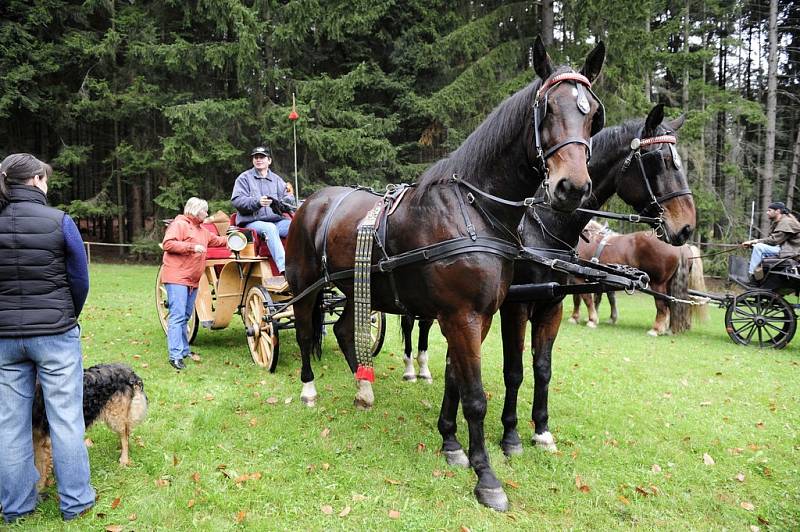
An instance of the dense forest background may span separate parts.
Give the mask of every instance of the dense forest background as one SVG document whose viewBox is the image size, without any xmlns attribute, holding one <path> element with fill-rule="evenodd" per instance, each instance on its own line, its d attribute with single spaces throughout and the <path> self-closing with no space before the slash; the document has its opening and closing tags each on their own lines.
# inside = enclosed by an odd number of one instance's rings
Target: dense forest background
<svg viewBox="0 0 800 532">
<path fill-rule="evenodd" d="M 212 200 L 212 207 L 230 210 L 228 198 L 236 175 L 249 166 L 249 149 L 264 142 L 274 150 L 273 170 L 293 180 L 292 94 L 296 94 L 298 173 L 302 198 L 324 185 L 357 183 L 382 188 L 386 183 L 413 181 L 427 165 L 456 147 L 502 99 L 533 80 L 529 54 L 536 34 L 542 34 L 555 61 L 579 61 L 598 40 L 606 41 L 607 64 L 594 89 L 606 105 L 608 125 L 644 115 L 655 102 L 666 103 L 669 115 L 687 114 L 679 143 L 700 212 L 697 241 L 735 242 L 747 236 L 752 202 L 756 203 L 756 227 L 771 197 L 794 203 L 800 146 L 800 3 L 792 1 L 692 0 L 582 0 L 522 2 L 442 0 L 36 0 L 0 2 L 0 155 L 26 150 L 54 164 L 51 199 L 80 219 L 90 241 L 141 242 L 158 237 L 158 219 L 175 214 L 185 199 L 194 194 Z"/>
</svg>

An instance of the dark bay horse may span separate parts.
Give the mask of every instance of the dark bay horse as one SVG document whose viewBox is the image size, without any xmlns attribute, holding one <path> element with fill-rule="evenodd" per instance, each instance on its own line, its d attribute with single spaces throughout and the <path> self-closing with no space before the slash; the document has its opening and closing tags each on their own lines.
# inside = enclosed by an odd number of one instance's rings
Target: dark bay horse
<svg viewBox="0 0 800 532">
<path fill-rule="evenodd" d="M 574 211 L 592 191 L 587 166 L 590 135 L 602 127 L 602 105 L 588 89 L 601 70 L 606 50 L 601 42 L 589 55 L 579 75 L 567 67 L 554 68 L 539 38 L 533 48 L 534 71 L 540 78 L 502 102 L 456 151 L 427 170 L 387 220 L 384 248 L 373 245 L 373 258 L 380 257 L 384 250 L 390 257 L 455 240 L 464 241 L 474 238 L 517 246 L 515 229 L 525 209 L 524 199 L 532 196 L 543 182 L 552 208 L 562 211 Z M 371 305 L 374 310 L 437 319 L 448 344 L 445 394 L 457 402 L 444 404 L 438 427 L 443 437 L 443 453 L 451 459 L 465 461 L 466 455 L 455 436 L 458 399 L 463 399 L 463 412 L 469 428 L 469 462 L 478 478 L 474 492 L 479 502 L 497 510 L 506 511 L 509 502 L 489 463 L 482 429 L 487 405 L 481 379 L 481 344 L 490 327 L 492 317 L 503 300 L 513 277 L 514 256 L 481 246 L 431 261 L 415 261 L 388 273 L 376 270 L 371 277 Z M 294 304 L 296 335 L 302 358 L 303 401 L 311 406 L 317 398 L 310 358 L 321 351 L 320 279 L 353 269 L 358 223 L 376 206 L 376 196 L 368 192 L 333 186 L 315 193 L 298 209 L 287 239 L 287 278 L 294 294 L 306 294 Z M 356 362 L 353 276 L 336 279 L 335 284 L 348 298 L 340 318 L 333 327 L 338 343 L 356 377 L 356 406 L 369 408 L 373 402 L 370 367 Z"/>
<path fill-rule="evenodd" d="M 658 232 L 663 240 L 675 246 L 683 245 L 695 229 L 696 217 L 694 202 L 676 148 L 676 131 L 683 125 L 684 117 L 664 122 L 663 104 L 652 109 L 644 121 L 635 121 L 604 130 L 593 138 L 594 154 L 589 165 L 594 185 L 592 197 L 584 207 L 597 210 L 615 193 L 638 213 L 645 216 L 656 216 L 662 220 Z M 501 308 L 501 316 L 506 394 L 502 416 L 504 431 L 501 446 L 506 454 L 517 454 L 523 450 L 517 430 L 517 396 L 523 377 L 523 356 L 526 322 L 530 322 L 534 381 L 532 420 L 534 428 L 533 441 L 537 446 L 550 451 L 556 451 L 555 441 L 549 429 L 548 399 L 552 350 L 562 319 L 563 296 L 547 301 L 523 302 L 506 301 Z M 522 228 L 525 244 L 534 248 L 575 249 L 581 233 L 593 213 L 565 214 L 542 208 L 535 208 L 523 218 Z M 556 274 L 535 264 L 519 261 L 515 268 L 513 283 L 520 284 L 556 280 L 561 283 L 567 283 L 567 274 Z"/>
<path fill-rule="evenodd" d="M 591 222 L 586 226 L 589 242 L 580 241 L 578 247 L 579 256 L 586 260 L 597 260 L 602 263 L 627 264 L 643 271 L 650 276 L 650 288 L 656 292 L 686 299 L 687 289 L 706 291 L 700 250 L 694 246 L 685 245 L 677 247 L 664 243 L 651 232 L 642 231 L 628 234 L 619 234 L 603 230 L 599 223 Z M 673 333 L 682 333 L 690 328 L 692 315 L 697 318 L 702 318 L 707 310 L 706 305 L 690 305 L 683 303 L 674 303 L 654 296 L 657 311 L 655 322 L 647 334 L 654 336 L 666 334 L 668 329 Z M 585 303 L 589 314 L 587 326 L 596 327 L 599 321 L 597 309 L 602 293 L 573 295 L 573 310 L 570 321 L 577 324 L 580 319 L 580 301 Z M 611 308 L 611 322 L 615 323 L 617 318 L 616 297 L 613 291 L 607 294 Z"/>
</svg>

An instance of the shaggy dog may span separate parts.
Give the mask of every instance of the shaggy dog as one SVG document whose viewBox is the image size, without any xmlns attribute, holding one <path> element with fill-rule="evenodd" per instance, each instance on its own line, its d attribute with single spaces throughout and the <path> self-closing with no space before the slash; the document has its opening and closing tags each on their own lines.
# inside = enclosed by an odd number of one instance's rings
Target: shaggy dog
<svg viewBox="0 0 800 532">
<path fill-rule="evenodd" d="M 101 364 L 84 369 L 84 386 L 83 405 L 85 424 L 87 429 L 96 421 L 100 420 L 105 422 L 109 428 L 120 436 L 121 448 L 120 465 L 127 466 L 130 462 L 128 454 L 130 431 L 145 418 L 147 410 L 147 402 L 142 379 L 128 366 L 121 364 Z M 41 386 L 37 380 L 33 406 L 33 431 L 34 459 L 40 478 L 37 484 L 39 491 L 43 489 L 52 467 L 52 452 L 49 428 Z"/>
</svg>

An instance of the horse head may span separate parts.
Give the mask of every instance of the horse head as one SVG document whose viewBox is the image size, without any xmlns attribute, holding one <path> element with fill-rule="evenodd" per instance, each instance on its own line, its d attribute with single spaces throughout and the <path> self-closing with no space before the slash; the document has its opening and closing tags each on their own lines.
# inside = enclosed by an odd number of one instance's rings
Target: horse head
<svg viewBox="0 0 800 532">
<path fill-rule="evenodd" d="M 630 146 L 630 152 L 623 163 L 617 179 L 617 192 L 624 201 L 632 206 L 642 215 L 655 217 L 661 219 L 659 233 L 661 239 L 668 243 L 678 246 L 684 244 L 690 237 L 696 225 L 696 211 L 683 164 L 676 148 L 676 133 L 686 120 L 683 116 L 670 121 L 664 121 L 664 105 L 659 103 L 650 111 L 638 136 L 632 139 Z"/>
<path fill-rule="evenodd" d="M 592 186 L 587 166 L 591 151 L 591 136 L 600 131 L 604 124 L 604 109 L 600 101 L 591 90 L 591 83 L 599 75 L 605 56 L 605 45 L 601 42 L 588 54 L 583 67 L 578 73 L 567 67 L 554 68 L 541 40 L 538 36 L 533 48 L 533 67 L 542 82 L 536 94 L 533 109 L 532 132 L 534 153 L 530 154 L 546 177 L 543 184 L 551 205 L 556 210 L 567 212 L 576 209 L 591 193 Z"/>
</svg>

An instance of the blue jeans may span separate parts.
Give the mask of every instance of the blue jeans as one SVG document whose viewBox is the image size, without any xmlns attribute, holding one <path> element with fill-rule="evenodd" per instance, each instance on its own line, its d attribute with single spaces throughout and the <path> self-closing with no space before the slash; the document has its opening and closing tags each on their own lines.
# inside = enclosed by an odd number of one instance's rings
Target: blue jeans
<svg viewBox="0 0 800 532">
<path fill-rule="evenodd" d="M 780 246 L 774 246 L 763 243 L 755 243 L 752 248 L 752 252 L 748 271 L 750 275 L 753 274 L 756 268 L 761 264 L 763 257 L 774 256 L 779 255 L 780 250 Z"/>
<path fill-rule="evenodd" d="M 31 416 L 35 382 L 37 374 L 42 387 L 51 435 L 53 461 L 63 519 L 71 519 L 94 505 L 96 494 L 90 483 L 90 470 L 87 450 L 84 441 L 85 428 L 83 412 L 83 376 L 80 328 L 76 326 L 67 332 L 53 335 L 19 338 L 0 338 L 0 503 L 5 521 L 9 522 L 34 511 L 37 503 L 36 483 L 40 476 L 34 466 Z"/>
<path fill-rule="evenodd" d="M 169 311 L 168 316 L 167 339 L 169 360 L 178 361 L 189 355 L 190 349 L 188 335 L 188 321 L 192 316 L 198 289 L 179 284 L 165 283 Z"/>
<path fill-rule="evenodd" d="M 248 223 L 245 227 L 254 229 L 261 235 L 265 236 L 267 245 L 280 273 L 285 271 L 285 252 L 280 238 L 287 236 L 291 220 L 284 218 L 276 222 L 255 221 Z"/>
</svg>

